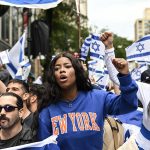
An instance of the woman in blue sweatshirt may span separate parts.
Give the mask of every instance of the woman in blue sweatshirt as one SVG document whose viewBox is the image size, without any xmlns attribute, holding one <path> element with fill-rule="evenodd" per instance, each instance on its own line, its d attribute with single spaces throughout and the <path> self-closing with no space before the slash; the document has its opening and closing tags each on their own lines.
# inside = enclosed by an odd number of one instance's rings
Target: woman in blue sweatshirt
<svg viewBox="0 0 150 150">
<path fill-rule="evenodd" d="M 82 66 L 79 60 L 75 58 L 70 54 L 63 52 L 65 53 L 58 54 L 52 61 L 50 65 L 49 76 L 48 80 L 49 86 L 48 88 L 49 92 L 49 100 L 46 105 L 48 105 L 39 113 L 39 123 L 38 136 L 39 140 L 43 140 L 51 135 L 58 135 L 58 138 L 57 138 L 60 149 L 65 150 L 93 150 L 102 149 L 103 141 L 103 131 L 104 119 L 107 114 L 111 115 L 127 113 L 137 108 L 137 100 L 136 93 L 138 89 L 136 84 L 131 78 L 129 72 L 128 65 L 127 61 L 121 58 L 116 58 L 112 61 L 119 73 L 118 78 L 120 82 L 120 86 L 121 94 L 118 96 L 112 93 L 101 90 L 93 89 L 89 79 L 86 75 Z M 102 39 L 103 39 L 105 46 L 111 44 L 108 41 L 112 35 L 104 35 Z"/>
</svg>

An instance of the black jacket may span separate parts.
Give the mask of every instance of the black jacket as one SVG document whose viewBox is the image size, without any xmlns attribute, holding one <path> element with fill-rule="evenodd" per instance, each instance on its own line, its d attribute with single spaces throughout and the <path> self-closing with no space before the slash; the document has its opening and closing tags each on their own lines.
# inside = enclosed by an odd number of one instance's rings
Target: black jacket
<svg viewBox="0 0 150 150">
<path fill-rule="evenodd" d="M 22 129 L 17 135 L 10 139 L 6 140 L 0 140 L 0 149 L 11 147 L 21 145 L 30 143 L 34 142 L 33 137 L 33 136 L 32 132 L 30 128 L 24 125 Z"/>
</svg>

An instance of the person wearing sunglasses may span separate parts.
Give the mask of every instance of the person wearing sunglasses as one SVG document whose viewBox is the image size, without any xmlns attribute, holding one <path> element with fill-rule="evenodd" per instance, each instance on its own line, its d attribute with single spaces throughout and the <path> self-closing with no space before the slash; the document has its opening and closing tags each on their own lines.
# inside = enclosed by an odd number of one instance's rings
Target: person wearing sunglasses
<svg viewBox="0 0 150 150">
<path fill-rule="evenodd" d="M 0 128 L 1 126 L 0 133 L 0 149 L 25 144 L 33 142 L 32 137 L 32 132 L 30 128 L 24 125 L 24 126 L 22 125 L 21 120 L 22 115 L 23 111 L 23 102 L 21 97 L 14 93 L 10 92 L 3 93 L 5 94 L 0 95 Z"/>
<path fill-rule="evenodd" d="M 30 95 L 29 94 L 29 87 L 28 83 L 25 82 L 25 81 L 17 79 L 13 79 L 9 81 L 6 88 L 6 92 L 12 92 L 18 95 L 22 98 L 23 102 L 23 113 L 22 120 L 23 118 L 23 123 L 29 126 L 30 127 L 32 126 L 33 118 L 33 113 L 30 113 L 32 112 L 28 109 L 27 105 L 27 101 Z"/>
</svg>

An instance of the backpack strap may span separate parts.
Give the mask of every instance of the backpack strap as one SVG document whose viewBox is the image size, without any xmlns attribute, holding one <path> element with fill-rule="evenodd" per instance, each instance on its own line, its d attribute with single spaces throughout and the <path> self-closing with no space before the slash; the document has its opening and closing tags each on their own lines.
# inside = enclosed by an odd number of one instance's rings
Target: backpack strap
<svg viewBox="0 0 150 150">
<path fill-rule="evenodd" d="M 106 117 L 106 119 L 109 124 L 111 128 L 114 140 L 114 146 L 115 150 L 117 150 L 118 147 L 119 149 L 119 142 L 118 135 L 119 129 L 118 125 L 116 121 L 113 117 Z"/>
</svg>

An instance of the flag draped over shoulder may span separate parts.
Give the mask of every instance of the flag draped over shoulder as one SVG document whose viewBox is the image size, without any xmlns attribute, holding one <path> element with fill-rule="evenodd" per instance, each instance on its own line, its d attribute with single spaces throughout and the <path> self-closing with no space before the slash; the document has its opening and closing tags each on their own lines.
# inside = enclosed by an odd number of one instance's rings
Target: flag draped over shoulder
<svg viewBox="0 0 150 150">
<path fill-rule="evenodd" d="M 8 148 L 2 149 L 5 150 L 60 150 L 60 148 L 58 147 L 56 139 L 58 137 L 55 135 L 53 135 L 44 140 L 39 142 L 31 143 L 18 146 Z"/>
<path fill-rule="evenodd" d="M 25 42 L 26 38 L 26 30 L 23 35 L 22 35 L 18 41 L 12 48 L 9 52 L 8 50 L 8 57 L 9 63 L 7 63 L 5 64 L 7 69 L 12 77 L 13 78 L 19 79 L 22 80 L 26 80 L 30 72 L 31 68 L 31 64 L 29 63 L 29 59 L 25 56 L 24 51 Z"/>
<path fill-rule="evenodd" d="M 5 5 L 20 7 L 32 8 L 47 9 L 55 7 L 61 2 L 64 0 L 0 0 L 0 4 Z"/>
<path fill-rule="evenodd" d="M 145 62 L 150 60 L 150 35 L 147 35 L 145 36 L 139 40 L 135 42 L 130 46 L 125 49 L 126 51 L 127 62 L 128 61 L 145 61 Z"/>
</svg>

